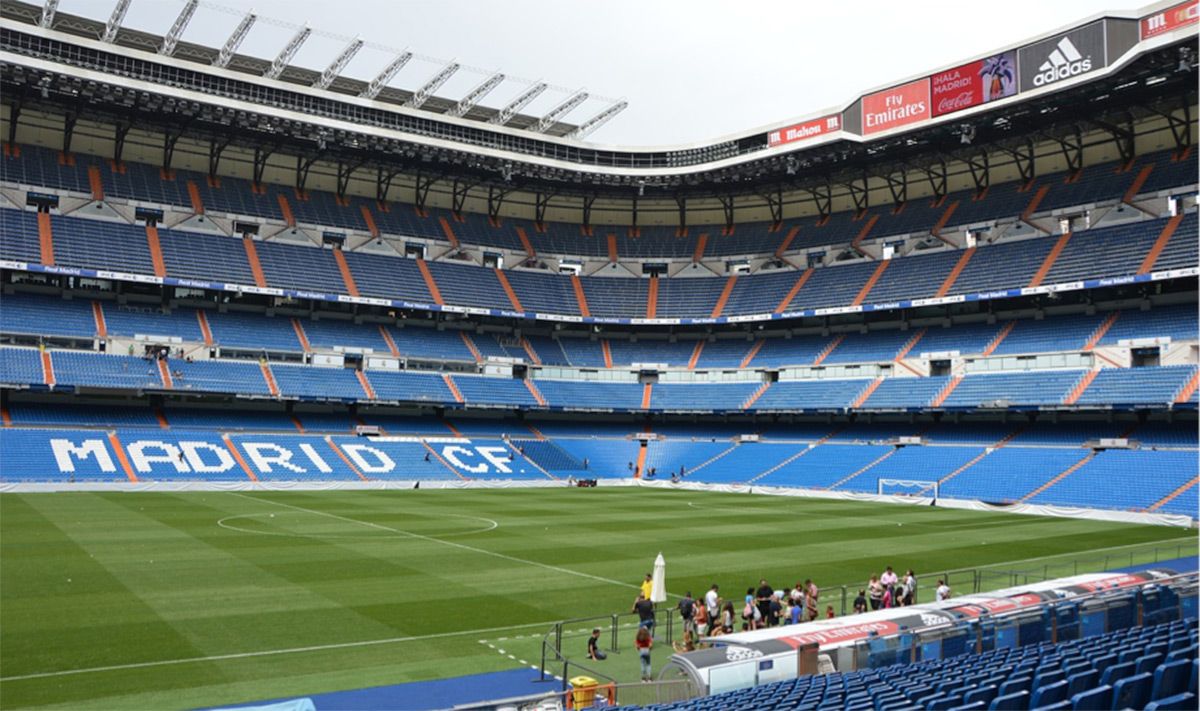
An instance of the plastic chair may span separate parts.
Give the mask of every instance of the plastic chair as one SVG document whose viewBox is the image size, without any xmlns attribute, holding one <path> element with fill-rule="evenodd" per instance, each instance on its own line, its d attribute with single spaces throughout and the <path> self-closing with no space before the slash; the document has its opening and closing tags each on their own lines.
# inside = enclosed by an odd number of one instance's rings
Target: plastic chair
<svg viewBox="0 0 1200 711">
<path fill-rule="evenodd" d="M 1144 672 L 1153 674 L 1157 668 L 1163 661 L 1165 655 L 1161 654 L 1147 654 L 1136 659 L 1136 673 L 1142 673 Z"/>
<path fill-rule="evenodd" d="M 981 703 L 986 706 L 998 695 L 998 685 L 994 684 L 987 684 L 966 693 L 964 697 L 964 704 L 969 705 L 976 703 Z"/>
<path fill-rule="evenodd" d="M 1149 701 L 1154 677 L 1149 673 L 1144 672 L 1121 679 L 1113 687 L 1113 694 L 1112 709 L 1142 709 Z"/>
<path fill-rule="evenodd" d="M 1116 682 L 1120 680 L 1133 675 L 1137 669 L 1132 661 L 1120 664 L 1114 665 L 1105 670 L 1101 676 L 1100 683 L 1103 685 L 1115 686 Z"/>
<path fill-rule="evenodd" d="M 1185 660 L 1162 663 L 1154 672 L 1154 680 L 1151 699 L 1158 700 L 1186 692 L 1192 665 Z"/>
<path fill-rule="evenodd" d="M 1029 692 L 1032 686 L 1032 678 L 1028 677 L 1017 677 L 1007 681 L 999 688 L 998 696 L 1007 696 L 1019 692 Z"/>
<path fill-rule="evenodd" d="M 1068 676 L 1068 698 L 1074 697 L 1074 695 L 1092 688 L 1098 685 L 1099 673 L 1091 669 Z"/>
<path fill-rule="evenodd" d="M 1020 692 L 999 696 L 993 699 L 989 706 L 989 711 L 1021 711 L 1030 708 L 1029 702 L 1030 696 L 1028 691 L 1020 691 Z"/>
<path fill-rule="evenodd" d="M 1145 707 L 1145 711 L 1193 711 L 1197 708 L 1198 702 L 1197 697 L 1190 693 L 1183 693 L 1152 702 Z"/>
<path fill-rule="evenodd" d="M 1065 681 L 1067 677 L 1062 671 L 1055 669 L 1041 672 L 1034 677 L 1032 689 L 1035 691 L 1041 688 L 1061 681 Z"/>
<path fill-rule="evenodd" d="M 1033 708 L 1039 708 L 1067 700 L 1068 684 L 1067 680 L 1062 680 L 1049 684 L 1043 685 L 1036 689 L 1031 699 L 1031 704 Z"/>
<path fill-rule="evenodd" d="M 1071 699 L 1072 708 L 1078 711 L 1093 711 L 1097 709 L 1107 709 L 1111 707 L 1112 691 L 1112 687 L 1107 685 L 1100 686 L 1074 695 Z"/>
</svg>

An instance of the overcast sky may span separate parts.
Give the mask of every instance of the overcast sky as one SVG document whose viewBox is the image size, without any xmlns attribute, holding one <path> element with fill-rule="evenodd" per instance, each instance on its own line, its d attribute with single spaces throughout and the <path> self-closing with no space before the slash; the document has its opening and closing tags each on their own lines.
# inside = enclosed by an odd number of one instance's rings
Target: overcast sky
<svg viewBox="0 0 1200 711">
<path fill-rule="evenodd" d="M 418 55 L 390 84 L 415 91 L 440 67 L 434 60 L 459 60 L 465 67 L 437 94 L 458 99 L 494 70 L 512 76 L 482 103 L 499 107 L 522 91 L 530 80 L 543 79 L 555 87 L 529 106 L 527 113 L 543 114 L 579 87 L 608 99 L 625 98 L 630 107 L 588 138 L 595 143 L 633 145 L 666 145 L 702 141 L 839 106 L 864 90 L 955 63 L 1107 10 L 1137 7 L 1133 2 L 1112 5 L 1098 0 L 1007 0 L 1001 4 L 968 0 L 851 1 L 774 0 L 606 0 L 599 2 L 546 0 L 204 0 L 183 39 L 219 47 L 245 11 L 253 7 L 261 17 L 240 51 L 270 60 L 295 31 L 287 25 L 310 22 L 315 31 L 293 63 L 320 71 L 344 47 L 345 39 L 359 34 L 367 44 L 343 73 L 368 80 L 392 59 L 392 48 L 409 49 Z M 133 0 L 125 25 L 163 35 L 183 5 L 183 0 Z M 62 0 L 59 10 L 106 20 L 116 0 Z M 605 108 L 605 100 L 591 99 L 567 118 L 578 123 Z"/>
</svg>

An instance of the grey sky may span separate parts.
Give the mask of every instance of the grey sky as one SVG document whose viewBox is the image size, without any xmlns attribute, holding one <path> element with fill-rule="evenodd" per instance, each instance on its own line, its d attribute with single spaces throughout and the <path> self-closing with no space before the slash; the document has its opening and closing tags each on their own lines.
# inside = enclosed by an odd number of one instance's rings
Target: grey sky
<svg viewBox="0 0 1200 711">
<path fill-rule="evenodd" d="M 1113 5 L 1097 0 L 1012 0 L 997 4 L 966 0 L 811 2 L 776 0 L 608 0 L 588 3 L 563 0 L 216 0 L 198 10 L 183 39 L 219 47 L 244 11 L 254 7 L 261 17 L 241 51 L 270 59 L 295 31 L 265 18 L 298 24 L 308 21 L 317 30 L 344 37 L 359 35 L 368 43 L 344 73 L 368 80 L 393 57 L 385 48 L 408 48 L 418 55 L 390 85 L 415 90 L 440 67 L 430 59 L 456 59 L 467 67 L 437 93 L 450 99 L 462 96 L 494 69 L 525 80 L 542 79 L 563 90 L 585 87 L 596 95 L 627 98 L 630 108 L 588 138 L 595 143 L 654 145 L 695 142 L 803 115 L 846 101 L 866 89 L 957 62 L 1078 20 L 1103 10 L 1139 7 L 1134 1 Z M 164 34 L 184 0 L 133 0 L 125 25 Z M 345 41 L 314 33 L 293 63 L 321 71 L 344 46 Z M 60 11 L 107 19 L 115 0 L 61 0 Z M 504 84 L 485 99 L 485 105 L 500 106 L 527 86 L 516 79 Z M 567 96 L 564 91 L 547 92 L 526 110 L 542 114 Z M 577 123 L 603 109 L 607 102 L 592 99 L 568 117 Z"/>
</svg>

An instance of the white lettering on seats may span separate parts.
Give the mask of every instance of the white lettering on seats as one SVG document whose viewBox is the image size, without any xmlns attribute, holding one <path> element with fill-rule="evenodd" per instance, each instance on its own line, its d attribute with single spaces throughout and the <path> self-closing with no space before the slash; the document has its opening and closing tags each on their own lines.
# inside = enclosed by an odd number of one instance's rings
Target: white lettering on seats
<svg viewBox="0 0 1200 711">
<path fill-rule="evenodd" d="M 250 457 L 256 469 L 264 473 L 270 473 L 274 471 L 271 465 L 275 465 L 297 473 L 306 473 L 306 470 L 290 462 L 293 455 L 291 451 L 273 443 L 255 442 L 240 443 Z M 263 454 L 267 451 L 273 451 L 273 455 Z"/>
<path fill-rule="evenodd" d="M 59 471 L 65 473 L 76 472 L 74 458 L 85 460 L 90 457 L 94 457 L 102 472 L 115 472 L 116 468 L 109 453 L 102 440 L 98 439 L 87 439 L 77 446 L 68 439 L 52 439 L 50 443 Z"/>
<path fill-rule="evenodd" d="M 232 469 L 235 463 L 232 457 L 226 449 L 207 442 L 195 441 L 180 441 L 179 446 L 192 470 L 197 473 L 220 473 Z M 206 452 L 214 455 L 218 463 L 214 464 L 206 462 L 201 452 Z"/>
<path fill-rule="evenodd" d="M 387 473 L 395 469 L 395 462 L 384 452 L 371 446 L 360 444 L 346 444 L 341 448 L 362 472 L 374 474 Z M 364 453 L 370 454 L 376 461 L 371 462 L 365 457 Z"/>
<path fill-rule="evenodd" d="M 307 455 L 309 459 L 317 468 L 321 473 L 331 473 L 333 470 L 316 451 L 311 444 L 303 443 L 298 446 Z"/>
<path fill-rule="evenodd" d="M 511 473 L 511 469 L 508 465 L 511 452 L 506 447 L 494 446 L 480 446 L 475 449 L 502 473 Z"/>
<path fill-rule="evenodd" d="M 447 446 L 442 448 L 442 456 L 457 467 L 465 471 L 477 474 L 487 473 L 488 467 L 486 463 L 480 462 L 476 464 L 467 464 L 459 456 L 466 456 L 472 458 L 476 457 L 476 452 L 466 448 L 458 446 Z"/>
<path fill-rule="evenodd" d="M 137 472 L 148 473 L 152 471 L 152 464 L 157 463 L 171 464 L 178 473 L 187 473 L 191 471 L 187 463 L 183 460 L 181 451 L 176 445 L 162 441 L 150 440 L 141 440 L 128 444 L 126 448 Z M 144 450 L 158 449 L 161 454 L 149 454 Z"/>
</svg>

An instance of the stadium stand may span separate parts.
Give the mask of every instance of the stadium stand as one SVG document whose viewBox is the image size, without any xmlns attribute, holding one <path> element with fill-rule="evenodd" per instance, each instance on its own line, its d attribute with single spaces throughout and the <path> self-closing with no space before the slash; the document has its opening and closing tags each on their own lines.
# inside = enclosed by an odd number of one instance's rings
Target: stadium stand
<svg viewBox="0 0 1200 711">
<path fill-rule="evenodd" d="M 765 711 L 800 708 L 890 708 L 895 707 L 989 709 L 1060 708 L 1088 709 L 1111 708 L 1183 709 L 1193 707 L 1199 697 L 1195 684 L 1198 662 L 1193 659 L 1198 632 L 1193 618 L 1154 625 L 1129 627 L 1053 644 L 1048 641 L 904 664 L 894 664 L 865 670 L 806 676 L 689 701 L 622 708 L 649 711 Z"/>
</svg>

